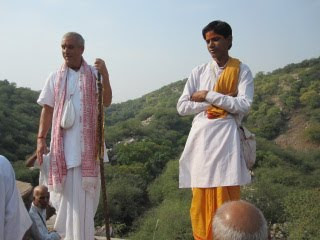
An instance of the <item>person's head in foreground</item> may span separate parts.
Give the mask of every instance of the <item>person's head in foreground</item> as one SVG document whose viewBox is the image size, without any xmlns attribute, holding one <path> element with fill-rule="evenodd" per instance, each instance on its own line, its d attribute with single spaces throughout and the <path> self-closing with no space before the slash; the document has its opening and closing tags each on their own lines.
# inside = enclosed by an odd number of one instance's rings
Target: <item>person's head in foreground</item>
<svg viewBox="0 0 320 240">
<path fill-rule="evenodd" d="M 253 205 L 245 201 L 239 200 L 241 201 L 231 201 L 224 204 L 218 209 L 214 217 L 213 222 L 213 232 L 214 240 L 268 240 L 268 233 L 267 224 L 265 219 L 261 211 Z"/>
<path fill-rule="evenodd" d="M 41 186 L 36 186 L 33 191 L 33 204 L 37 207 L 45 210 L 49 203 L 50 195 L 46 186 L 40 185 Z"/>
</svg>

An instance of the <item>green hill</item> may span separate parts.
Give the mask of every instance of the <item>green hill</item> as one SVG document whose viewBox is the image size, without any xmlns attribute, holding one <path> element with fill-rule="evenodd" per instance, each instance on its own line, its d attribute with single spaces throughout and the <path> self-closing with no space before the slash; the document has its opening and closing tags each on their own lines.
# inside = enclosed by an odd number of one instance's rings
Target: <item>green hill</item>
<svg viewBox="0 0 320 240">
<path fill-rule="evenodd" d="M 11 83 L 6 80 L 0 81 L 0 153 L 12 161 L 24 159 L 26 155 L 34 151 L 36 146 L 36 137 L 41 107 L 35 104 L 39 93 L 26 88 L 17 88 L 15 83 Z"/>
<path fill-rule="evenodd" d="M 269 139 L 276 139 L 283 135 L 289 138 L 297 134 L 291 134 L 292 131 L 302 133 L 298 135 L 299 139 L 292 145 L 290 141 L 286 145 L 284 140 L 278 142 L 283 146 L 287 146 L 296 149 L 314 149 L 319 148 L 320 138 L 320 124 L 319 126 L 320 117 L 320 58 L 315 59 L 306 60 L 298 64 L 291 64 L 281 69 L 276 70 L 268 74 L 258 73 L 255 78 L 255 97 L 253 106 L 247 122 L 249 127 L 260 136 Z M 301 121 L 305 123 L 303 125 L 299 124 Z"/>
<path fill-rule="evenodd" d="M 254 170 L 253 184 L 242 188 L 242 196 L 262 209 L 273 231 L 278 234 L 278 239 L 316 239 L 320 235 L 318 221 L 320 214 L 317 204 L 320 199 L 320 159 L 320 58 L 289 65 L 269 73 L 258 73 L 255 77 L 255 98 L 251 111 L 244 124 L 258 136 L 257 163 Z M 107 179 L 107 188 L 110 208 L 111 222 L 114 230 L 119 237 L 128 236 L 133 239 L 192 239 L 189 217 L 190 190 L 178 190 L 178 158 L 182 151 L 191 125 L 192 117 L 180 117 L 176 111 L 176 104 L 186 80 L 180 80 L 134 100 L 112 105 L 105 111 L 106 115 L 105 121 L 106 127 L 105 134 L 111 162 L 106 169 Z M 16 88 L 15 84 L 0 80 L 0 153 L 15 161 L 15 167 L 18 179 L 36 183 L 37 172 L 25 169 L 19 161 L 34 151 L 39 118 L 41 108 L 35 104 L 38 93 L 26 88 Z M 101 224 L 102 215 L 100 208 L 96 216 L 96 223 Z"/>
</svg>

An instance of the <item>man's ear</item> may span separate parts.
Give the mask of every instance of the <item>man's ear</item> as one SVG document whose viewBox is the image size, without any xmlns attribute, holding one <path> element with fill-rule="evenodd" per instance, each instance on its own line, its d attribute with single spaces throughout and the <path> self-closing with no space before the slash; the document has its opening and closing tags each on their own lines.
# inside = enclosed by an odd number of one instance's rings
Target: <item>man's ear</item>
<svg viewBox="0 0 320 240">
<path fill-rule="evenodd" d="M 230 49 L 232 45 L 232 41 L 233 39 L 232 35 L 230 35 L 226 38 L 224 38 L 228 41 L 229 45 L 228 48 Z"/>
</svg>

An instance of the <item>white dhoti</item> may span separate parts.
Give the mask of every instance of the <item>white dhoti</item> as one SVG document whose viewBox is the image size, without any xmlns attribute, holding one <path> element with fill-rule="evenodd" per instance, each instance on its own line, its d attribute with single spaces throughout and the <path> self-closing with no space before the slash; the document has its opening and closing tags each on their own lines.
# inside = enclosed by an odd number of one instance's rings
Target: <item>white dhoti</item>
<svg viewBox="0 0 320 240">
<path fill-rule="evenodd" d="M 54 228 L 64 240 L 93 240 L 95 231 L 94 224 L 94 217 L 98 206 L 100 193 L 100 179 L 94 194 L 85 191 L 82 187 L 82 182 L 81 167 L 75 167 L 68 170 L 63 191 L 61 194 L 53 192 L 51 192 L 51 201 L 57 212 L 56 222 L 55 223 Z"/>
</svg>

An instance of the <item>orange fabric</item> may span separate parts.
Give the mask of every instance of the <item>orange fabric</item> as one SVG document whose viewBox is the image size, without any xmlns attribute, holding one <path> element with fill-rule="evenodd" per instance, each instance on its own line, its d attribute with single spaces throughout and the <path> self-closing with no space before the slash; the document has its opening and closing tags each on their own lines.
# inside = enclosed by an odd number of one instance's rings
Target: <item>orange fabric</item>
<svg viewBox="0 0 320 240">
<path fill-rule="evenodd" d="M 240 198 L 240 186 L 224 186 L 226 187 L 202 188 L 193 188 L 192 191 L 193 196 L 190 211 L 193 234 L 195 240 L 213 240 L 212 231 L 212 220 L 215 213 L 218 208 L 224 203 L 228 201 L 239 200 Z"/>
<path fill-rule="evenodd" d="M 215 86 L 213 90 L 216 92 L 226 95 L 232 96 L 236 96 L 240 69 L 240 62 L 238 59 L 232 58 L 230 57 L 225 68 Z M 218 107 L 216 107 L 212 105 L 207 110 L 207 115 L 209 119 L 218 118 L 223 118 L 227 115 L 227 111 L 224 110 Z"/>
</svg>

